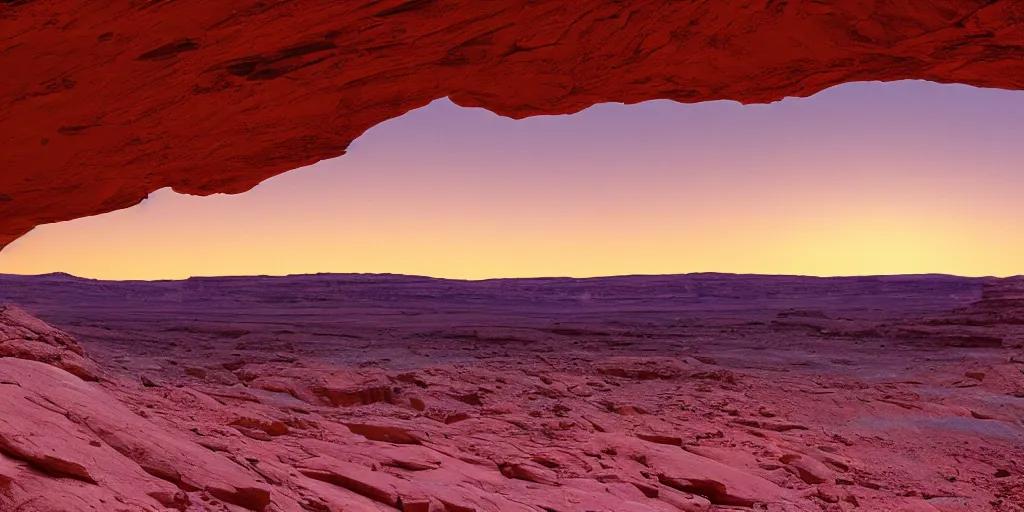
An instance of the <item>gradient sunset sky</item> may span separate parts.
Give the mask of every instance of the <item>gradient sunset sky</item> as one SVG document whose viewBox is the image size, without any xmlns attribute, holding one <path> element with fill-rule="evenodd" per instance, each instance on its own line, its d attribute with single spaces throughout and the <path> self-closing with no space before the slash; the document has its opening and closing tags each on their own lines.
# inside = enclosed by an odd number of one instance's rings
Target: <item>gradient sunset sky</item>
<svg viewBox="0 0 1024 512">
<path fill-rule="evenodd" d="M 348 155 L 275 177 L 243 195 L 197 198 L 160 190 L 138 207 L 105 215 L 40 227 L 0 252 L 0 272 L 34 274 L 58 271 L 101 279 L 159 279 L 206 275 L 290 274 L 324 272 L 400 273 L 456 278 L 687 273 L 703 271 L 816 275 L 943 273 L 975 276 L 1024 274 L 1024 110 L 1024 93 L 908 81 L 841 85 L 808 98 L 763 105 L 714 102 L 689 105 L 660 100 L 636 105 L 602 104 L 572 116 L 550 116 L 513 121 L 480 109 L 461 109 L 444 99 L 378 126 L 353 143 Z"/>
</svg>

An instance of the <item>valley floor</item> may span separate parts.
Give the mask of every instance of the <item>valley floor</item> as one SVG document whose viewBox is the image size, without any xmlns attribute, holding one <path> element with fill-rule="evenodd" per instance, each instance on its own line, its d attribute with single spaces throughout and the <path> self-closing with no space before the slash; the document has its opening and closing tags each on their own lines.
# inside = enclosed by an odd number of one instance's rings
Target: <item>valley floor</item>
<svg viewBox="0 0 1024 512">
<path fill-rule="evenodd" d="M 155 283 L 110 283 L 59 276 L 0 276 L 0 302 L 18 304 L 0 308 L 0 510 L 28 512 L 203 511 L 404 511 L 409 512 L 518 511 L 1024 511 L 1024 316 L 1016 318 L 1018 281 L 927 276 L 833 279 L 711 275 L 611 278 L 594 280 L 506 280 L 470 283 L 395 276 L 322 276 L 275 278 L 217 278 Z"/>
</svg>

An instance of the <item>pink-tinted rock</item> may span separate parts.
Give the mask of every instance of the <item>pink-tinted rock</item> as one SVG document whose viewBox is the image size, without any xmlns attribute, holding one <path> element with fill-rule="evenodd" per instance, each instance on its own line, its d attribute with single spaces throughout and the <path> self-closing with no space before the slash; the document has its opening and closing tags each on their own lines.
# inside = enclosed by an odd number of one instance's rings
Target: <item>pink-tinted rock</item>
<svg viewBox="0 0 1024 512">
<path fill-rule="evenodd" d="M 658 499 L 672 506 L 676 509 L 685 512 L 707 512 L 712 509 L 712 505 L 710 501 L 704 497 L 678 491 L 670 487 L 664 487 L 659 488 Z"/>
<path fill-rule="evenodd" d="M 790 468 L 798 475 L 800 479 L 809 484 L 818 484 L 835 481 L 835 472 L 823 463 L 809 457 L 796 454 L 788 454 L 783 456 L 778 460 Z"/>
<path fill-rule="evenodd" d="M 73 421 L 76 428 L 87 433 L 108 447 L 137 464 L 148 474 L 188 490 L 206 490 L 220 499 L 253 510 L 262 510 L 270 501 L 270 490 L 259 483 L 235 464 L 186 440 L 176 433 L 165 430 L 135 414 L 97 388 L 63 371 L 31 361 L 0 359 L 0 380 L 8 380 L 20 383 L 22 388 L 29 388 L 42 400 Z M 83 464 L 70 460 L 58 465 L 58 469 L 87 481 L 96 479 L 90 473 L 83 476 L 77 468 Z M 45 456 L 45 452 L 33 458 Z"/>
<path fill-rule="evenodd" d="M 764 310 L 766 297 L 793 310 L 822 311 L 828 321 L 884 333 L 886 324 L 919 325 L 936 319 L 916 315 L 974 299 L 981 281 L 943 277 L 828 279 L 713 276 L 645 276 L 590 280 L 467 282 L 372 276 L 200 279 L 179 283 L 103 283 L 58 276 L 27 278 L 0 276 L 0 295 L 19 298 L 76 337 L 103 369 L 101 382 L 86 382 L 64 370 L 29 359 L 0 357 L 0 437 L 0 510 L 27 503 L 39 511 L 127 512 L 239 512 L 393 511 L 392 498 L 411 510 L 666 512 L 763 508 L 779 511 L 901 510 L 925 505 L 951 511 L 1014 509 L 1018 461 L 1024 457 L 1016 422 L 1024 410 L 1011 396 L 1022 381 L 1012 348 L 961 349 L 900 340 L 830 337 L 763 322 L 777 312 Z M 348 384 L 390 387 L 391 399 L 342 407 L 312 393 L 328 376 L 343 390 Z M 601 288 L 602 310 L 595 315 L 584 306 L 549 306 L 545 297 L 576 297 L 578 287 Z M 515 332 L 516 340 L 484 334 L 470 338 L 452 324 L 497 325 L 493 330 Z M 176 317 L 183 297 L 217 322 Z M 24 329 L 8 339 L 71 352 Z M 1023 333 L 1011 323 L 974 326 L 1011 340 Z M 552 332 L 544 322 L 569 317 L 571 327 Z M 615 406 L 641 406 L 647 414 L 616 415 Z M 461 303 L 457 321 L 441 313 L 449 303 Z M 643 307 L 651 323 L 636 323 L 636 307 Z M 698 347 L 715 365 L 689 357 Z M 231 370 L 240 383 L 210 376 Z M 571 392 L 581 384 L 593 390 L 590 397 Z M 410 315 L 378 315 L 399 306 Z M 972 370 L 986 373 L 981 382 L 964 375 Z M 186 375 L 185 368 L 202 368 L 202 378 Z M 140 385 L 141 374 L 159 386 Z"/>
<path fill-rule="evenodd" d="M 53 327 L 30 315 L 17 307 L 8 305 L 0 307 L 0 357 L 15 357 L 43 362 L 63 369 L 85 380 L 96 380 L 98 371 L 93 362 L 85 358 L 82 348 L 70 335 Z"/>
<path fill-rule="evenodd" d="M 422 438 L 420 435 L 401 426 L 363 423 L 350 423 L 346 425 L 352 433 L 362 436 L 370 440 L 398 444 L 420 444 Z"/>
<path fill-rule="evenodd" d="M 656 434 L 646 434 L 642 433 L 636 435 L 640 439 L 652 443 L 675 446 L 680 446 L 683 444 L 683 440 L 679 437 Z"/>
<path fill-rule="evenodd" d="M 628 379 L 645 380 L 678 378 L 690 368 L 679 360 L 668 358 L 633 358 L 621 357 L 609 361 L 603 364 L 598 370 L 600 374 Z"/>
<path fill-rule="evenodd" d="M 549 469 L 531 461 L 522 461 L 499 464 L 499 468 L 502 474 L 509 478 L 513 478 L 548 485 L 558 485 L 558 479 L 556 474 Z"/>
<path fill-rule="evenodd" d="M 297 469 L 305 476 L 337 486 L 391 507 L 398 507 L 400 496 L 396 486 L 399 482 L 392 476 L 382 472 L 370 470 L 325 457 L 319 457 L 301 462 Z"/>
<path fill-rule="evenodd" d="M 711 503 L 720 505 L 751 506 L 757 503 L 786 503 L 792 498 L 789 492 L 756 475 L 744 472 L 712 460 L 679 449 L 657 444 L 646 443 L 642 444 L 622 438 L 613 438 L 608 440 L 618 453 L 629 453 L 643 458 L 649 473 L 656 476 L 662 484 L 677 490 L 706 497 Z"/>
<path fill-rule="evenodd" d="M 230 423 L 230 425 L 255 430 L 259 430 L 270 436 L 279 436 L 288 434 L 290 430 L 283 422 L 276 420 L 266 418 L 250 416 L 242 416 Z"/>
<path fill-rule="evenodd" d="M 345 406 L 366 405 L 374 403 L 390 401 L 392 397 L 392 392 L 389 382 L 383 377 L 366 377 L 342 375 L 331 375 L 317 378 L 315 382 L 311 387 L 312 392 L 334 406 Z"/>
</svg>

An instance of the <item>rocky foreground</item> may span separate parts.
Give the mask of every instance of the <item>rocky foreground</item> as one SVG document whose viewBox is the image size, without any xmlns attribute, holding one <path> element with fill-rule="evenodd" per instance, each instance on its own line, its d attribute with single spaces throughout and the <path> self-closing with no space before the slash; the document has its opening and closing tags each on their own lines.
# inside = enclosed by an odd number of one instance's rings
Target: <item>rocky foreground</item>
<svg viewBox="0 0 1024 512">
<path fill-rule="evenodd" d="M 1024 281 L 921 276 L 890 278 L 824 279 L 713 275 L 564 280 L 508 280 L 473 283 L 392 276 L 316 276 L 196 279 L 181 282 L 109 283 L 56 275 L 28 278 L 0 275 L 0 300 L 22 305 L 0 307 L 0 510 L 26 512 L 211 511 L 580 511 L 1023 511 L 1024 492 L 1024 322 L 1017 322 Z"/>
</svg>

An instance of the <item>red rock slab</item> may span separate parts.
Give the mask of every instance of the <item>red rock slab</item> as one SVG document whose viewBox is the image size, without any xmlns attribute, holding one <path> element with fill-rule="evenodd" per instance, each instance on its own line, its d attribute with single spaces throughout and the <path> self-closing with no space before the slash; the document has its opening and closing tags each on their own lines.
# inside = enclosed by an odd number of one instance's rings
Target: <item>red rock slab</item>
<svg viewBox="0 0 1024 512">
<path fill-rule="evenodd" d="M 346 406 L 367 405 L 380 402 L 386 402 L 392 400 L 392 389 L 389 382 L 383 376 L 375 377 L 363 377 L 337 374 L 318 377 L 311 386 L 311 392 L 333 406 Z"/>
<path fill-rule="evenodd" d="M 371 512 L 394 512 L 395 508 L 378 502 L 334 484 L 308 477 L 300 476 L 298 480 L 302 487 L 312 492 L 304 501 L 306 510 L 323 510 L 330 512 L 364 511 Z"/>
<path fill-rule="evenodd" d="M 545 0 L 530 2 L 384 0 L 269 2 L 252 0 L 148 2 L 22 1 L 0 3 L 0 69 L 7 70 L 0 89 L 0 248 L 38 225 L 112 211 L 137 204 L 151 192 L 166 187 L 191 194 L 241 193 L 273 175 L 343 154 L 351 141 L 373 126 L 446 96 L 459 105 L 485 108 L 510 117 L 572 113 L 596 103 L 612 101 L 631 103 L 660 98 L 688 102 L 728 99 L 749 103 L 808 95 L 843 82 L 874 80 L 921 79 L 1012 89 L 1024 88 L 1024 33 L 1020 0 L 947 0 L 904 2 L 838 0 L 831 2 L 614 2 Z"/>
<path fill-rule="evenodd" d="M 121 510 L 128 510 L 144 512 L 163 512 L 180 507 L 169 501 L 166 507 L 145 496 L 126 496 L 107 488 L 68 478 L 52 478 L 34 470 L 27 464 L 0 455 L 0 510 L 17 510 L 21 512 L 108 512 L 114 503 L 122 504 Z"/>
<path fill-rule="evenodd" d="M 18 359 L 0 358 L 0 380 L 17 382 L 61 413 L 61 417 L 73 419 L 75 425 L 118 453 L 132 461 L 148 474 L 187 490 L 205 490 L 219 499 L 255 511 L 262 511 L 271 501 L 270 490 L 236 464 L 221 456 L 190 442 L 180 434 L 164 429 L 137 415 L 92 384 L 86 383 L 66 372 L 38 362 Z M 57 469 L 86 481 L 98 479 L 91 472 L 80 474 L 81 462 L 67 460 Z M 56 448 L 41 445 L 38 450 L 26 458 L 30 463 Z"/>
<path fill-rule="evenodd" d="M 702 496 L 717 505 L 750 506 L 758 503 L 777 504 L 791 503 L 792 497 L 790 492 L 755 474 L 743 471 L 681 449 L 658 444 L 647 443 L 621 436 L 610 436 L 602 434 L 602 441 L 614 449 L 619 454 L 629 454 L 634 458 L 642 458 L 650 474 L 655 475 L 662 484 L 680 491 Z"/>
<path fill-rule="evenodd" d="M 784 464 L 802 480 L 806 483 L 811 484 L 820 484 L 828 482 L 834 482 L 836 477 L 835 471 L 830 468 L 823 463 L 813 458 L 796 454 L 787 454 L 778 459 Z"/>
<path fill-rule="evenodd" d="M 425 434 L 397 425 L 392 425 L 377 423 L 348 423 L 347 426 L 352 433 L 362 436 L 369 440 L 395 444 L 416 445 L 420 444 L 423 440 Z"/>
<path fill-rule="evenodd" d="M 43 368 L 45 372 L 62 372 L 37 362 L 6 358 L 0 360 L 0 380 L 15 381 L 22 385 L 3 385 L 0 389 L 0 410 L 17 410 L 17 414 L 0 414 L 0 486 L 16 489 L 11 493 L 40 498 L 33 493 L 49 493 L 45 481 L 58 481 L 67 485 L 60 486 L 67 494 L 60 493 L 60 506 L 67 507 L 79 502 L 85 511 L 94 508 L 102 509 L 102 499 L 115 497 L 136 503 L 141 508 L 156 510 L 162 505 L 178 502 L 178 489 L 169 482 L 153 478 L 132 461 L 104 443 L 86 427 L 68 418 L 69 410 L 64 407 L 69 395 L 52 389 L 37 393 L 34 382 L 20 378 L 25 368 Z M 16 503 L 12 497 L 10 502 L 5 501 L 4 493 L 0 491 L 0 510 L 4 510 L 4 503 Z M 70 498 L 71 494 L 80 494 L 79 498 Z M 84 487 L 85 492 L 72 490 Z M 47 393 L 53 390 L 60 394 Z"/>
<path fill-rule="evenodd" d="M 397 486 L 401 486 L 402 482 L 390 474 L 343 462 L 327 457 L 317 457 L 302 462 L 297 468 L 301 474 L 307 477 L 334 485 L 393 508 L 398 508 L 401 496 Z"/>
<path fill-rule="evenodd" d="M 43 362 L 63 369 L 85 380 L 97 380 L 99 372 L 95 364 L 84 356 L 84 351 L 75 339 L 70 335 L 30 315 L 20 308 L 10 305 L 0 306 L 0 357 L 13 357 Z"/>
</svg>

